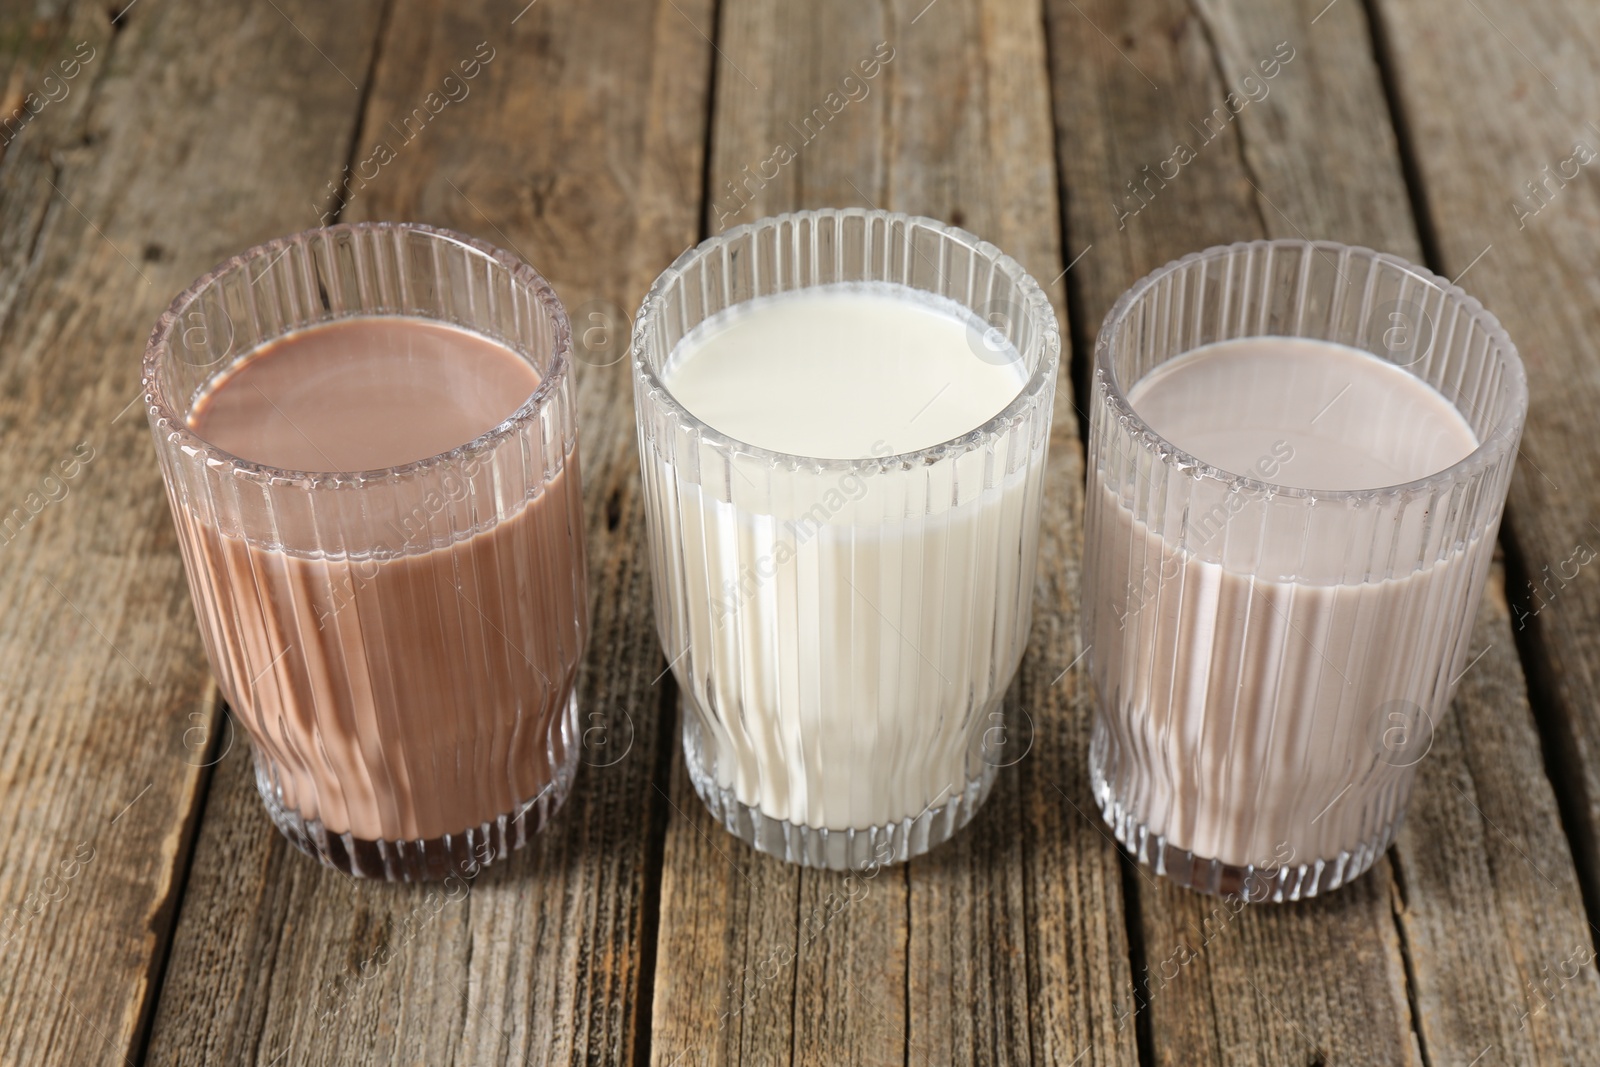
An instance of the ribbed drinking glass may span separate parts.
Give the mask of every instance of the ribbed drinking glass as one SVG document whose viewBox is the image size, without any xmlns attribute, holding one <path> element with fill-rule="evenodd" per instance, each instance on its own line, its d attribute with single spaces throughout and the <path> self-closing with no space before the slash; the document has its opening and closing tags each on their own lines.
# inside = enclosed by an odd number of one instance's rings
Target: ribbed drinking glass
<svg viewBox="0 0 1600 1067">
<path fill-rule="evenodd" d="M 903 860 L 944 841 L 970 820 L 992 787 L 999 758 L 984 745 L 1004 720 L 1003 700 L 1023 653 L 1029 628 L 1042 486 L 1059 352 L 1057 320 L 1039 287 L 1016 262 L 972 235 L 929 219 L 865 210 L 821 210 L 784 215 L 730 230 L 685 253 L 659 278 L 643 303 L 633 336 L 636 403 L 658 631 L 684 700 L 683 743 L 689 775 L 700 797 L 727 829 L 759 849 L 804 865 L 846 869 Z M 852 459 L 825 459 L 775 452 L 730 438 L 692 415 L 664 383 L 664 370 L 680 341 L 698 324 L 744 302 L 814 287 L 894 283 L 953 300 L 986 324 L 971 358 L 1020 359 L 1018 394 L 996 416 L 958 437 L 918 451 Z"/>
<path fill-rule="evenodd" d="M 178 297 L 157 324 L 144 358 L 144 397 L 204 643 L 222 693 L 251 740 L 258 788 L 274 822 L 290 840 L 328 864 L 357 875 L 403 880 L 466 875 L 524 843 L 563 802 L 577 768 L 575 679 L 587 632 L 583 532 L 568 321 L 550 285 L 519 259 L 468 237 L 416 224 L 337 225 L 262 244 L 219 266 Z M 454 326 L 509 349 L 537 372 L 537 389 L 504 421 L 459 447 L 403 466 L 365 471 L 287 471 L 233 456 L 194 433 L 190 420 L 206 390 L 262 346 L 309 327 L 378 315 Z"/>
<path fill-rule="evenodd" d="M 1091 392 L 1083 634 L 1098 704 L 1089 760 L 1095 797 L 1120 840 L 1155 871 L 1200 890 L 1274 900 L 1300 899 L 1337 887 L 1365 871 L 1393 839 L 1418 769 L 1463 670 L 1528 403 L 1522 364 L 1503 328 L 1482 305 L 1445 279 L 1391 256 L 1331 243 L 1280 239 L 1212 248 L 1169 264 L 1139 282 L 1112 308 L 1097 339 Z M 1321 491 L 1264 481 L 1260 471 L 1223 471 L 1181 450 L 1151 428 L 1128 393 L 1150 371 L 1205 344 L 1256 336 L 1336 342 L 1374 355 L 1433 387 L 1460 414 L 1478 445 L 1460 461 L 1419 480 L 1372 489 Z M 1340 412 L 1349 427 L 1385 417 L 1379 407 Z M 1226 401 L 1210 413 L 1223 426 L 1241 417 Z"/>
</svg>

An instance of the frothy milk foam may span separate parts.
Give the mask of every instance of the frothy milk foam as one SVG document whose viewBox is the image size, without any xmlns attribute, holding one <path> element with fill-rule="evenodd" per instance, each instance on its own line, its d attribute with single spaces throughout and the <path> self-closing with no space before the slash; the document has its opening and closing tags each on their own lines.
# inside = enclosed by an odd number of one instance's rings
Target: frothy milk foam
<svg viewBox="0 0 1600 1067">
<path fill-rule="evenodd" d="M 677 609 L 689 643 L 685 663 L 717 786 L 772 819 L 827 829 L 867 828 L 913 817 L 953 799 L 983 771 L 976 719 L 993 714 L 1016 664 L 1031 605 L 1018 577 L 1032 561 L 1036 531 L 1022 532 L 1024 489 L 1043 463 L 1026 463 L 986 491 L 981 486 L 985 462 L 1005 469 L 1005 456 L 981 451 L 928 467 L 922 480 L 827 470 L 785 482 L 781 495 L 764 490 L 765 463 L 755 462 L 728 475 L 729 503 L 684 477 L 663 497 L 684 530 L 680 566 L 689 592 Z M 1022 359 L 966 309 L 945 298 L 886 282 L 813 288 L 741 304 L 701 324 L 679 343 L 663 374 L 664 383 L 689 412 L 730 438 L 768 450 L 825 459 L 883 458 L 923 449 L 971 432 L 1004 409 L 1026 384 Z M 994 544 L 1020 544 L 1024 552 L 995 553 Z"/>
<path fill-rule="evenodd" d="M 1266 537 L 1255 522 L 1220 513 L 1188 522 L 1188 545 L 1174 545 L 1147 527 L 1116 491 L 1092 489 L 1085 566 L 1088 595 L 1103 606 L 1089 639 L 1091 668 L 1121 766 L 1111 768 L 1111 789 L 1137 822 L 1175 847 L 1238 866 L 1308 863 L 1355 849 L 1403 798 L 1404 768 L 1422 756 L 1431 717 L 1444 707 L 1473 623 L 1449 608 L 1483 581 L 1493 544 L 1476 537 L 1419 569 L 1390 575 L 1340 576 L 1348 558 L 1362 558 L 1368 547 L 1324 524 Z M 1155 432 L 1205 464 L 1260 481 L 1311 490 L 1355 490 L 1387 487 L 1428 477 L 1467 457 L 1479 441 L 1448 399 L 1406 370 L 1354 348 L 1316 340 L 1264 337 L 1209 344 L 1156 367 L 1128 390 L 1128 402 Z M 1421 532 L 1403 527 L 1374 536 L 1392 537 L 1400 561 Z M 1411 731 L 1409 750 L 1388 752 L 1397 731 Z M 1435 668 L 1445 650 L 1443 677 Z"/>
</svg>

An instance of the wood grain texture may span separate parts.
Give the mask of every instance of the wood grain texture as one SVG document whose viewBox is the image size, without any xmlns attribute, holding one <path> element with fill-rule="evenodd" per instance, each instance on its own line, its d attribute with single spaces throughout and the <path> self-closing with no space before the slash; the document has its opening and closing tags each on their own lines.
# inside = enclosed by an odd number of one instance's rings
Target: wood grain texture
<svg viewBox="0 0 1600 1067">
<path fill-rule="evenodd" d="M 1587 1053 L 1577 1031 L 1551 1038 L 1535 1058 L 1533 1044 L 1513 1040 L 1525 954 L 1564 960 L 1585 936 L 1582 912 L 1531 718 L 1503 603 L 1489 597 L 1480 616 L 1474 648 L 1491 652 L 1474 665 L 1422 774 L 1409 825 L 1392 854 L 1359 882 L 1315 903 L 1215 915 L 1216 902 L 1139 880 L 1143 967 L 1129 1010 L 1146 1017 L 1156 1062 L 1344 1063 L 1470 1062 L 1492 1043 L 1517 1052 L 1513 1062 L 1576 1062 Z M 1361 6 L 1203 1 L 1127 8 L 1107 3 L 1050 5 L 1058 139 L 1073 247 L 1095 247 L 1073 272 L 1081 346 L 1122 288 L 1165 261 L 1208 245 L 1260 236 L 1332 238 L 1421 259 L 1396 142 Z M 1181 142 L 1196 153 L 1172 180 L 1147 179 Z M 1551 885 L 1525 865 L 1506 865 L 1507 845 L 1532 850 Z M 1493 739 L 1494 767 L 1469 758 L 1481 735 Z M 1230 90 L 1243 104 L 1233 120 L 1222 114 Z M 1199 954 L 1178 966 L 1179 945 Z"/>
<path fill-rule="evenodd" d="M 796 959 L 820 951 L 819 941 L 849 934 L 831 903 L 822 914 L 800 914 L 800 879 L 779 861 L 746 848 L 712 820 L 690 786 L 680 757 L 673 764 L 670 809 L 661 886 L 661 919 L 658 936 L 650 1049 L 652 1064 L 789 1064 L 792 1056 L 796 1001 Z M 893 894 L 886 881 L 895 872 L 885 870 L 875 880 L 887 883 L 883 893 Z"/>
<path fill-rule="evenodd" d="M 1129 981 L 1117 854 L 1098 823 L 1061 802 L 1065 789 L 1087 813 L 1085 707 L 1075 674 L 1062 675 L 1073 660 L 1082 467 L 1068 380 L 1058 392 L 1032 641 L 1015 694 L 1024 715 L 1014 730 L 1015 760 L 972 825 L 933 853 L 856 885 L 837 874 L 791 868 L 753 852 L 711 823 L 676 761 L 663 878 L 652 1051 L 656 1063 L 1133 1063 L 1134 1036 L 1109 1024 L 1112 992 Z M 795 207 L 860 205 L 931 215 L 969 228 L 1017 256 L 1061 303 L 1061 258 L 1040 10 L 1025 0 L 940 0 L 933 3 L 723 4 L 707 222 L 711 232 Z M 841 113 L 810 139 L 797 125 L 883 41 L 894 56 Z M 796 159 L 762 184 L 744 180 L 781 142 L 796 147 Z"/>
<path fill-rule="evenodd" d="M 0 1062 L 130 1064 L 512 1063 L 1564 1064 L 1589 1062 L 1600 1043 L 1600 976 L 1582 890 L 1600 902 L 1600 554 L 1596 504 L 1600 194 L 1588 170 L 1560 178 L 1578 143 L 1600 151 L 1600 18 L 1580 0 L 1368 1 L 1116 0 L 603 0 L 583 5 L 375 0 L 339 5 L 161 0 L 106 4 L 0 4 L 0 119 L 41 89 L 59 95 L 0 147 L 0 605 Z M 1112 844 L 1088 791 L 1086 753 L 1092 702 L 1076 636 L 1083 469 L 1066 363 L 1058 396 L 1034 618 L 999 785 L 971 827 L 926 857 L 852 882 L 757 855 L 712 823 L 687 780 L 651 613 L 625 343 L 631 312 L 657 272 L 700 235 L 795 206 L 868 205 L 937 216 L 993 239 L 1044 282 L 1081 357 L 1114 297 L 1149 269 L 1205 245 L 1265 235 L 1341 239 L 1423 259 L 1485 296 L 1523 349 L 1534 400 L 1506 525 L 1510 579 L 1495 571 L 1452 713 L 1437 728 L 1401 838 L 1372 873 L 1321 902 L 1229 913 L 1134 869 Z M 135 390 L 144 335 L 169 298 L 208 266 L 256 241 L 316 225 L 342 198 L 345 218 L 417 218 L 518 250 L 555 283 L 577 330 L 593 632 L 581 685 L 586 764 L 567 807 L 534 845 L 463 887 L 359 885 L 293 851 L 263 815 L 243 737 L 217 708 Z M 882 73 L 769 181 L 747 179 L 881 40 L 896 49 Z M 400 125 L 482 41 L 495 56 L 415 137 Z M 395 156 L 337 198 L 343 165 L 358 171 L 382 140 Z M 1148 180 L 1180 140 L 1199 149 L 1174 180 Z M 1397 137 L 1372 49 L 1374 27 L 1403 121 Z M 1426 209 L 1419 238 L 1400 159 L 1405 150 Z M 1249 102 L 1217 126 L 1229 90 Z M 59 78 L 82 42 L 95 57 Z M 1532 702 L 1517 659 L 1534 667 Z"/>
<path fill-rule="evenodd" d="M 332 61 L 360 70 L 372 42 L 355 33 L 329 42 L 326 60 L 287 40 L 277 13 L 240 15 L 230 4 L 150 5 L 113 23 L 105 5 L 69 4 L 31 23 L 12 6 L 2 19 L 10 42 L 20 33 L 36 43 L 6 80 L 6 93 L 48 91 L 42 71 L 85 46 L 80 70 L 10 145 L 0 163 L 5 256 L 0 371 L 0 512 L 8 522 L 0 547 L 0 817 L 0 902 L 27 920 L 0 935 L 0 1048 L 7 1063 L 130 1063 L 138 1055 L 167 948 L 204 780 L 204 750 L 217 711 L 138 394 L 139 361 L 150 326 L 174 293 L 226 254 L 289 224 L 297 191 L 338 158 L 357 92 L 327 70 Z M 327 16 L 286 4 L 310 31 L 327 30 Z"/>
<path fill-rule="evenodd" d="M 1398 105 L 1409 129 L 1422 193 L 1444 271 L 1484 298 L 1518 345 L 1529 376 L 1530 406 L 1508 510 L 1509 598 L 1515 626 L 1527 654 L 1563 787 L 1565 813 L 1589 896 L 1591 920 L 1600 903 L 1600 569 L 1594 565 L 1600 548 L 1600 446 L 1593 429 L 1600 398 L 1600 309 L 1594 282 L 1600 271 L 1600 197 L 1590 161 L 1600 149 L 1600 83 L 1595 80 L 1593 57 L 1600 44 L 1600 15 L 1591 4 L 1570 1 L 1528 5 L 1477 1 L 1469 11 L 1438 3 L 1378 4 L 1383 39 L 1392 57 Z"/>
<path fill-rule="evenodd" d="M 347 1064 L 633 1063 L 645 1020 L 659 794 L 654 787 L 664 693 L 646 575 L 628 367 L 623 361 L 630 310 L 657 271 L 694 238 L 698 217 L 709 45 L 677 10 L 710 19 L 702 3 L 621 0 L 587 7 L 402 3 L 388 13 L 369 97 L 350 157 L 359 162 L 385 141 L 394 153 L 371 180 L 351 186 L 346 218 L 412 218 L 465 231 L 521 253 L 554 283 L 580 330 L 579 413 L 590 567 L 591 637 L 579 688 L 584 748 L 578 781 L 564 809 L 535 842 L 465 886 L 358 885 L 291 850 L 264 818 L 247 762 L 238 750 L 219 766 L 178 931 L 150 1062 L 173 1063 Z M 403 122 L 432 90 L 455 95 L 419 132 Z M 462 79 L 459 63 L 481 59 L 477 76 Z"/>
<path fill-rule="evenodd" d="M 0 165 L 11 156 L 9 164 L 0 166 L 0 324 L 5 322 L 34 259 L 38 236 L 54 194 L 47 183 L 55 176 L 50 154 L 83 136 L 83 117 L 94 86 L 103 72 L 112 29 L 103 13 L 84 4 L 32 8 L 17 4 L 0 7 L 0 153 Z"/>
<path fill-rule="evenodd" d="M 1510 635 L 1502 574 L 1497 569 L 1485 594 L 1471 656 L 1483 656 L 1463 675 L 1452 715 L 1436 731 L 1408 821 L 1395 850 L 1395 868 L 1401 877 L 1396 906 L 1408 952 L 1419 1034 L 1431 1063 L 1562 1064 L 1585 1062 L 1600 1043 L 1600 984 L 1592 964 L 1594 932 L 1585 917 L 1570 850 L 1552 791 L 1540 776 L 1537 734 Z"/>
<path fill-rule="evenodd" d="M 1529 414 L 1505 521 L 1511 623 L 1530 669 L 1568 833 L 1588 898 L 1588 919 L 1566 873 L 1568 849 L 1555 836 L 1548 803 L 1500 803 L 1460 786 L 1454 801 L 1478 806 L 1500 860 L 1491 866 L 1501 890 L 1527 897 L 1545 915 L 1536 936 L 1523 935 L 1498 972 L 1498 1009 L 1491 1017 L 1461 1018 L 1449 998 L 1438 998 L 1432 1016 L 1508 1061 L 1561 1063 L 1597 1042 L 1596 973 L 1592 963 L 1573 970 L 1568 961 L 1594 951 L 1600 867 L 1595 845 L 1600 814 L 1600 591 L 1591 550 L 1600 549 L 1595 478 L 1600 462 L 1593 426 L 1600 385 L 1597 375 L 1596 233 L 1600 233 L 1600 195 L 1574 150 L 1600 150 L 1600 133 L 1593 125 L 1600 99 L 1591 64 L 1600 24 L 1591 5 L 1479 3 L 1459 13 L 1440 4 L 1402 5 L 1375 5 L 1442 270 L 1485 299 L 1518 345 L 1529 375 Z M 1501 749 L 1468 734 L 1469 762 L 1494 774 Z M 1496 738 L 1496 723 L 1479 725 L 1485 740 Z"/>
</svg>

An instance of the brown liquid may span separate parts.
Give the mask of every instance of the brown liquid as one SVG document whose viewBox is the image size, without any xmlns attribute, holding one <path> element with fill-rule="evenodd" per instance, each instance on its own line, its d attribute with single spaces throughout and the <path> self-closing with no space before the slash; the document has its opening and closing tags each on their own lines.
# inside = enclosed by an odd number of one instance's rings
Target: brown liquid
<svg viewBox="0 0 1600 1067">
<path fill-rule="evenodd" d="M 225 694 L 252 736 L 279 805 L 297 818 L 364 841 L 430 840 L 495 821 L 570 780 L 572 691 L 586 633 L 579 473 L 575 449 L 561 472 L 509 516 L 470 528 L 445 545 L 392 522 L 378 544 L 358 545 L 352 532 L 311 528 L 307 515 L 282 515 L 283 544 L 321 546 L 318 552 L 251 543 L 179 515 L 180 530 L 216 596 L 196 594 L 196 603 Z M 303 470 L 368 470 L 412 462 L 467 443 L 514 413 L 539 384 L 535 370 L 517 354 L 475 334 L 418 320 L 366 318 L 303 330 L 262 347 L 211 387 L 189 419 L 194 433 L 243 459 Z M 460 486 L 490 471 L 456 473 Z"/>
<path fill-rule="evenodd" d="M 511 415 L 536 389 L 540 380 L 534 368 L 515 353 L 474 333 L 420 319 L 371 317 L 345 320 L 295 332 L 256 350 L 211 386 L 196 404 L 188 422 L 196 435 L 246 461 L 298 471 L 357 472 L 408 464 L 467 444 Z"/>
</svg>

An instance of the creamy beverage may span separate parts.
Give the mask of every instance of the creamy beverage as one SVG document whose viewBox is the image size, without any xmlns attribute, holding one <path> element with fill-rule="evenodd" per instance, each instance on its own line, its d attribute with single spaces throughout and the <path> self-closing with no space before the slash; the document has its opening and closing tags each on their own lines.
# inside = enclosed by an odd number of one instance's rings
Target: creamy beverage
<svg viewBox="0 0 1600 1067">
<path fill-rule="evenodd" d="M 963 822 L 994 772 L 981 749 L 1026 642 L 1037 531 L 1036 505 L 1044 458 L 1043 440 L 1003 435 L 992 444 L 941 461 L 891 459 L 969 434 L 1010 405 L 1029 378 L 1022 357 L 964 306 L 939 296 L 886 281 L 825 285 L 746 301 L 707 319 L 677 341 L 661 381 L 690 414 L 735 441 L 786 456 L 749 456 L 733 445 L 727 462 L 646 466 L 647 496 L 675 548 L 660 564 L 657 599 L 669 655 L 683 642 L 678 672 L 686 690 L 690 768 L 704 796 L 723 795 L 777 823 L 835 832 L 900 825 L 964 799 Z"/>
<path fill-rule="evenodd" d="M 1015 349 L 986 335 L 985 323 L 953 301 L 902 286 L 878 283 L 823 287 L 746 303 L 702 324 L 682 340 L 669 361 L 664 381 L 690 412 L 718 431 L 747 444 L 799 456 L 845 460 L 911 452 L 964 435 L 1002 411 L 1023 385 L 1022 361 Z"/>
<path fill-rule="evenodd" d="M 1179 476 L 1164 483 L 1159 499 L 1091 482 L 1085 565 L 1086 598 L 1095 605 L 1088 657 L 1102 710 L 1094 761 L 1121 819 L 1198 858 L 1244 868 L 1312 864 L 1372 845 L 1403 812 L 1412 766 L 1423 756 L 1463 661 L 1477 600 L 1493 549 L 1493 533 L 1438 534 L 1459 507 L 1446 500 L 1395 512 L 1342 499 L 1260 502 L 1286 493 Z M 1320 491 L 1379 489 L 1426 478 L 1469 456 L 1480 441 L 1454 405 L 1425 381 L 1373 354 L 1330 342 L 1269 336 L 1214 343 L 1161 362 L 1126 390 L 1132 410 L 1166 441 L 1211 468 L 1275 486 Z"/>
<path fill-rule="evenodd" d="M 274 512 L 271 539 L 247 538 L 182 506 L 173 507 L 190 568 L 207 576 L 194 584 L 196 607 L 225 695 L 253 740 L 270 808 L 357 842 L 431 841 L 494 823 L 544 795 L 569 766 L 573 686 L 586 630 L 578 469 L 575 445 L 551 480 L 507 488 L 500 514 L 480 511 L 468 483 L 486 476 L 470 457 L 436 483 L 423 481 L 387 515 L 380 500 L 348 500 L 363 518 L 340 517 L 337 494 Z M 192 406 L 187 425 L 200 439 L 249 463 L 310 472 L 369 471 L 418 462 L 464 445 L 510 418 L 540 386 L 540 375 L 525 357 L 478 334 L 418 317 L 355 317 L 297 330 L 262 345 L 208 384 Z M 378 530 L 370 542 L 340 544 L 344 531 L 369 529 Z"/>
<path fill-rule="evenodd" d="M 509 349 L 471 332 L 427 320 L 395 316 L 348 319 L 297 331 L 259 348 L 210 385 L 197 400 L 188 421 L 208 442 L 248 461 L 291 470 L 316 471 L 364 471 L 412 463 L 464 445 L 509 417 L 538 387 L 539 377 L 532 365 Z"/>
</svg>

